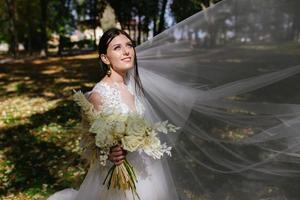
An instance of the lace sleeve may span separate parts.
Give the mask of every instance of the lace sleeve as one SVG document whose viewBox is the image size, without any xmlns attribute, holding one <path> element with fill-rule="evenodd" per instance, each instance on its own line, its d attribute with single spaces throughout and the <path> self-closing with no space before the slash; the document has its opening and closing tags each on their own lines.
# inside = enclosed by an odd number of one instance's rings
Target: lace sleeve
<svg viewBox="0 0 300 200">
<path fill-rule="evenodd" d="M 87 98 L 89 102 L 93 105 L 95 110 L 99 112 L 100 111 L 102 111 L 103 104 L 101 95 L 97 92 L 93 92 L 87 97 L 89 98 Z"/>
</svg>

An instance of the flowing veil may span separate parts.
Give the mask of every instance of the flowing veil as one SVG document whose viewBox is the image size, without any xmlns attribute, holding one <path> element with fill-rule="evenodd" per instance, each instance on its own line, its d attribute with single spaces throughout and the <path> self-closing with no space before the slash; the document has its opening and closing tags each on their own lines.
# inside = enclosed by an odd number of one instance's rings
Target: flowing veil
<svg viewBox="0 0 300 200">
<path fill-rule="evenodd" d="M 298 189 L 300 181 L 300 103 L 300 2 L 296 0 L 225 0 L 201 12 L 196 14 L 172 27 L 150 40 L 137 47 L 137 52 L 140 76 L 146 93 L 143 99 L 146 106 L 146 116 L 154 121 L 167 119 L 181 128 L 180 133 L 162 138 L 173 145 L 172 157 L 167 159 L 167 164 L 181 199 L 296 199 L 300 194 Z M 129 81 L 133 85 L 133 76 L 129 75 Z"/>
</svg>

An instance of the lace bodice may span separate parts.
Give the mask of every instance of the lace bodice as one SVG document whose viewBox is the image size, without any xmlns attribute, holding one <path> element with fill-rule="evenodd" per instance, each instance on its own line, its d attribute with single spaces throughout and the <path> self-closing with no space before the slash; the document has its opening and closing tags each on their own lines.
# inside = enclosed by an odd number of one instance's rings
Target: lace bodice
<svg viewBox="0 0 300 200">
<path fill-rule="evenodd" d="M 104 82 L 99 81 L 94 87 L 90 93 L 97 92 L 101 95 L 102 101 L 102 106 L 103 110 L 107 109 L 112 108 L 116 109 L 122 113 L 127 113 L 135 111 L 130 108 L 127 104 L 123 102 L 121 94 L 117 83 L 110 85 Z M 129 85 L 125 88 L 134 96 L 134 104 L 136 112 L 143 116 L 144 113 L 144 109 L 145 109 L 141 101 L 137 98 L 131 85 Z"/>
</svg>

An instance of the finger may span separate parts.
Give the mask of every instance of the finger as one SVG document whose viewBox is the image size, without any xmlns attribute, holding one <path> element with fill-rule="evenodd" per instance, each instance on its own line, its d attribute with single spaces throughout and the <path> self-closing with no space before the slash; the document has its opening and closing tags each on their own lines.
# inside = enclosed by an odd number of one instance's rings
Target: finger
<svg viewBox="0 0 300 200">
<path fill-rule="evenodd" d="M 110 153 L 115 155 L 119 154 L 126 155 L 127 153 L 127 151 L 122 149 L 118 150 L 120 151 L 111 151 Z"/>
<path fill-rule="evenodd" d="M 120 160 L 122 160 L 126 157 L 123 155 L 119 156 L 109 156 L 109 160 L 113 162 Z"/>
<path fill-rule="evenodd" d="M 122 151 L 122 148 L 120 146 L 116 146 L 116 147 L 111 148 L 111 152 L 115 152 Z"/>
<path fill-rule="evenodd" d="M 122 156 L 116 156 L 118 157 L 113 157 L 113 160 L 116 161 L 122 160 L 126 157 Z"/>
<path fill-rule="evenodd" d="M 121 152 L 112 152 L 110 155 L 114 157 L 118 156 L 125 155 L 124 152 L 120 151 Z"/>
<path fill-rule="evenodd" d="M 114 157 L 110 156 L 109 159 L 111 162 L 116 163 L 120 161 L 123 161 L 125 158 L 125 156 L 118 156 Z"/>
</svg>

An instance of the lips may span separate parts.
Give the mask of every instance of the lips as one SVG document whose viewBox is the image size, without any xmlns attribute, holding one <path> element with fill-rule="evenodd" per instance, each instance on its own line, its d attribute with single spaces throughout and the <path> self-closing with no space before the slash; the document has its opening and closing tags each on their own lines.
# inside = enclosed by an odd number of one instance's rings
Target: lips
<svg viewBox="0 0 300 200">
<path fill-rule="evenodd" d="M 124 57 L 126 58 L 122 58 L 121 60 L 126 62 L 130 62 L 131 61 L 131 57 Z"/>
</svg>

